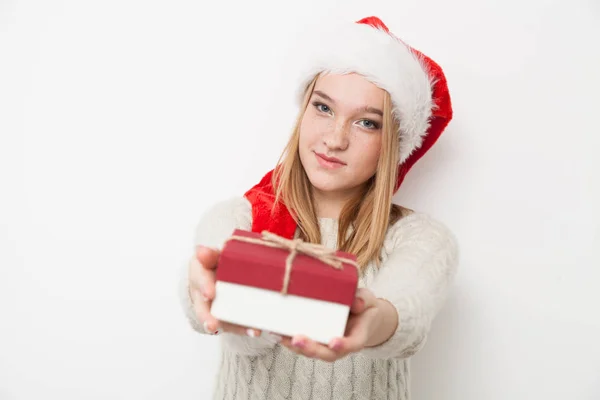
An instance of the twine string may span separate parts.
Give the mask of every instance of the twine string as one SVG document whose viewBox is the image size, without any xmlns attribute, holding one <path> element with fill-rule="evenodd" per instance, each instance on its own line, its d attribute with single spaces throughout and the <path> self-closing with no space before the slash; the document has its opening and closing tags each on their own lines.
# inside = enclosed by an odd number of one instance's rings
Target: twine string
<svg viewBox="0 0 600 400">
<path fill-rule="evenodd" d="M 257 238 L 235 235 L 231 236 L 229 240 L 234 240 L 266 246 L 274 248 L 286 249 L 290 251 L 286 259 L 284 277 L 281 292 L 283 295 L 287 294 L 293 263 L 297 254 L 304 254 L 314 258 L 338 270 L 343 268 L 343 263 L 347 263 L 359 269 L 359 265 L 354 260 L 338 256 L 334 250 L 318 244 L 304 242 L 302 239 L 288 239 L 267 231 L 262 231 L 261 238 Z"/>
</svg>

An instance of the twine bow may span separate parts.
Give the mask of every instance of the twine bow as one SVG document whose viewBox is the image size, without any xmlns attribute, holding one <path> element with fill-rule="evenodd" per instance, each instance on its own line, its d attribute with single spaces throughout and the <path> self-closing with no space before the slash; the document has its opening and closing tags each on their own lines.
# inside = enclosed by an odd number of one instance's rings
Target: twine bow
<svg viewBox="0 0 600 400">
<path fill-rule="evenodd" d="M 280 236 L 268 231 L 262 231 L 262 238 L 255 238 L 236 235 L 231 236 L 230 239 L 267 246 L 270 247 L 290 250 L 290 253 L 286 259 L 284 278 L 281 293 L 285 295 L 288 289 L 291 273 L 294 258 L 300 253 L 314 258 L 338 270 L 343 268 L 343 263 L 348 263 L 359 269 L 359 265 L 353 260 L 336 255 L 336 251 L 319 244 L 309 243 L 299 239 L 288 239 Z"/>
</svg>

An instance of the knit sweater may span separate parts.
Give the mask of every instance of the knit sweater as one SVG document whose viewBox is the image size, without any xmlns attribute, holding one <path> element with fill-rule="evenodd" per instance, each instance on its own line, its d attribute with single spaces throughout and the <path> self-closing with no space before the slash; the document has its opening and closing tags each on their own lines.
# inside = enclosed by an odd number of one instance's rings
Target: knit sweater
<svg viewBox="0 0 600 400">
<path fill-rule="evenodd" d="M 369 288 L 376 297 L 388 300 L 397 309 L 399 322 L 395 332 L 386 342 L 363 350 L 331 363 L 298 355 L 265 336 L 255 338 L 227 333 L 219 334 L 221 346 L 221 363 L 214 366 L 216 382 L 213 399 L 296 400 L 374 400 L 385 399 L 410 400 L 410 358 L 424 346 L 433 320 L 443 303 L 449 286 L 456 272 L 458 260 L 458 249 L 456 239 L 444 224 L 422 213 L 412 212 L 389 227 L 381 251 L 382 263 L 379 267 L 369 264 L 359 278 L 359 287 Z M 245 198 L 234 198 L 216 204 L 204 214 L 196 228 L 194 243 L 220 248 L 235 228 L 251 229 L 251 206 Z M 181 273 L 180 288 L 181 303 L 186 317 L 193 329 L 202 334 L 207 334 L 195 314 L 189 297 L 186 265 Z M 336 248 L 338 220 L 320 217 L 319 221 L 323 246 Z"/>
</svg>

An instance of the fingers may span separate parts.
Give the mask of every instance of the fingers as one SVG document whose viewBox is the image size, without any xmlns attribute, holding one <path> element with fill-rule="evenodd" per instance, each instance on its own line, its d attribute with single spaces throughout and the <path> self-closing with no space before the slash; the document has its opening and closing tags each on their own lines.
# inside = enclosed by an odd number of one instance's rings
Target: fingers
<svg viewBox="0 0 600 400">
<path fill-rule="evenodd" d="M 262 334 L 261 330 L 238 325 L 229 323 L 223 321 L 219 321 L 219 332 L 226 332 L 235 334 L 240 335 L 252 337 L 258 337 Z"/>
<path fill-rule="evenodd" d="M 216 268 L 220 253 L 220 251 L 216 249 L 209 248 L 201 245 L 197 245 L 196 248 L 196 257 L 201 265 L 205 268 L 214 270 Z"/>
<path fill-rule="evenodd" d="M 280 343 L 294 352 L 312 358 L 316 358 L 330 362 L 335 361 L 346 356 L 351 353 L 357 352 L 365 347 L 369 336 L 369 330 L 378 312 L 377 308 L 373 307 L 368 307 L 360 315 L 350 315 L 345 336 L 333 338 L 327 346 L 309 339 L 308 337 L 299 335 L 292 337 L 285 337 Z M 369 304 L 369 298 L 361 306 L 366 307 L 364 304 Z"/>
<path fill-rule="evenodd" d="M 191 257 L 189 264 L 189 278 L 190 286 L 199 292 L 204 301 L 213 300 L 215 296 L 215 270 L 206 268 L 201 264 L 197 257 Z"/>
<path fill-rule="evenodd" d="M 193 277 L 204 297 L 209 300 L 214 300 L 215 292 L 214 286 L 215 282 L 215 271 L 220 253 L 220 251 L 200 245 L 196 247 L 196 253 L 192 260 L 194 264 L 193 268 L 196 275 Z"/>
<path fill-rule="evenodd" d="M 291 338 L 289 337 L 284 337 L 280 343 L 295 353 L 297 353 L 306 357 L 318 359 L 328 362 L 332 362 L 344 357 L 349 353 L 344 351 L 343 352 L 333 340 L 329 347 L 312 340 L 305 336 L 299 335 Z"/>
<path fill-rule="evenodd" d="M 248 328 L 246 327 L 217 320 L 210 312 L 210 306 L 212 301 L 206 299 L 201 295 L 200 291 L 190 288 L 190 293 L 193 303 L 195 312 L 198 319 L 203 325 L 204 329 L 207 333 L 214 334 L 225 332 L 253 337 L 257 337 L 261 335 L 261 330 Z"/>
<path fill-rule="evenodd" d="M 210 302 L 205 299 L 197 289 L 190 287 L 190 294 L 194 308 L 195 313 L 197 318 L 203 325 L 205 331 L 213 334 L 217 333 L 219 327 L 218 321 L 214 318 L 210 312 Z"/>
<path fill-rule="evenodd" d="M 329 342 L 329 348 L 335 351 L 339 354 L 347 354 L 359 351 L 364 348 L 369 335 L 368 326 L 370 318 L 370 312 L 366 312 L 359 315 L 352 315 L 349 319 L 345 336 L 334 338 Z"/>
<path fill-rule="evenodd" d="M 214 269 L 207 269 L 199 261 L 198 253 L 200 253 L 201 258 L 210 263 L 210 257 L 214 257 L 215 251 L 208 249 L 208 251 L 197 249 L 196 255 L 190 258 L 188 270 L 188 280 L 189 292 L 197 319 L 204 325 L 204 330 L 208 333 L 217 334 L 218 326 L 218 321 L 211 315 L 210 310 L 211 303 L 215 295 L 215 273 Z"/>
<path fill-rule="evenodd" d="M 217 320 L 210 312 L 210 308 L 212 301 L 215 297 L 215 284 L 216 276 L 215 271 L 220 254 L 219 250 L 197 245 L 194 257 L 191 258 L 189 264 L 189 281 L 190 295 L 194 304 L 195 311 L 198 318 L 203 324 L 206 331 L 214 334 L 222 332 L 227 332 L 235 334 L 256 337 L 260 336 L 262 332 L 257 329 L 253 329 Z"/>
<path fill-rule="evenodd" d="M 351 314 L 361 314 L 366 310 L 376 305 L 377 300 L 373 293 L 369 290 L 365 288 L 359 288 L 356 293 L 356 295 L 350 310 Z"/>
<path fill-rule="evenodd" d="M 366 343 L 366 336 L 362 331 L 358 331 L 350 335 L 345 337 L 341 337 L 332 339 L 329 343 L 328 347 L 340 355 L 344 355 L 352 353 L 359 351 L 364 348 L 364 344 Z"/>
<path fill-rule="evenodd" d="M 328 347 L 333 350 L 339 355 L 342 356 L 362 350 L 366 345 L 369 335 L 369 325 L 372 320 L 372 315 L 375 310 L 369 307 L 366 311 L 359 315 L 354 315 L 350 316 L 345 337 L 338 337 L 334 338 L 329 342 Z"/>
</svg>

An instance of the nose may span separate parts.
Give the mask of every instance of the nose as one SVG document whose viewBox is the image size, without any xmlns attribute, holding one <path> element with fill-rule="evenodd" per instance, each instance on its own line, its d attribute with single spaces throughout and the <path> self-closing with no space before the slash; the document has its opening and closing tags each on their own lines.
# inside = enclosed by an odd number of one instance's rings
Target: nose
<svg viewBox="0 0 600 400">
<path fill-rule="evenodd" d="M 348 130 L 345 123 L 342 121 L 335 123 L 331 128 L 326 131 L 323 137 L 323 141 L 327 148 L 333 150 L 345 150 L 348 146 L 349 142 L 348 135 Z"/>
</svg>

